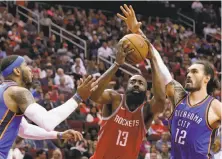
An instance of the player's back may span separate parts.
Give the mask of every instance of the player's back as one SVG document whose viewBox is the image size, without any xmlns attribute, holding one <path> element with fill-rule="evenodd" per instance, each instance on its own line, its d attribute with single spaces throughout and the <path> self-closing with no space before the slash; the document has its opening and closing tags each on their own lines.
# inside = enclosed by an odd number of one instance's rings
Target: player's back
<svg viewBox="0 0 222 159">
<path fill-rule="evenodd" d="M 146 131 L 143 118 L 143 105 L 137 108 L 134 112 L 130 112 L 126 106 L 125 107 L 125 102 L 122 102 L 118 108 L 116 110 L 110 117 L 102 119 L 102 122 L 98 136 L 98 141 L 95 153 L 91 159 L 136 159 L 138 156 L 140 148 L 140 146 L 144 137 L 146 133 Z M 124 101 L 126 100 L 121 100 Z"/>
<path fill-rule="evenodd" d="M 17 136 L 19 128 L 20 122 L 21 124 L 22 115 L 15 115 L 17 114 L 13 112 L 8 109 L 3 98 L 4 91 L 9 87 L 13 85 L 17 85 L 15 84 L 17 83 L 13 82 L 6 81 L 0 85 L 0 158 L 7 158 L 8 153 L 14 142 Z"/>
<path fill-rule="evenodd" d="M 171 133 L 171 152 L 172 158 L 170 159 L 179 159 L 177 158 L 184 159 L 206 159 L 210 158 L 210 146 L 212 141 L 213 133 L 214 132 L 210 127 L 208 123 L 207 118 L 208 113 L 210 104 L 214 98 L 210 96 L 208 96 L 202 101 L 194 106 L 191 107 L 189 103 L 189 95 L 186 95 L 186 96 L 176 107 L 169 120 L 169 122 Z"/>
</svg>

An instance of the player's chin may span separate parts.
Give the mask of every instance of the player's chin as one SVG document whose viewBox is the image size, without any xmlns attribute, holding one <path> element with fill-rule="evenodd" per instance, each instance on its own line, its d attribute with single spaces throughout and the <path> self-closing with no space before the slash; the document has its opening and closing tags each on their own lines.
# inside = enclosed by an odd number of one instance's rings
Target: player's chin
<svg viewBox="0 0 222 159">
<path fill-rule="evenodd" d="M 195 89 L 190 85 L 187 85 L 186 83 L 185 88 L 186 91 L 191 91 Z"/>
</svg>

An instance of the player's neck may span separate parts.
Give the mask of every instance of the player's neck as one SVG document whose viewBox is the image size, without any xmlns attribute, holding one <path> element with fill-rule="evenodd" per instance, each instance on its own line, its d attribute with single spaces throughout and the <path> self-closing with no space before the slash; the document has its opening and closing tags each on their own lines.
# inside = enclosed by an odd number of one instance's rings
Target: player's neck
<svg viewBox="0 0 222 159">
<path fill-rule="evenodd" d="M 207 89 L 200 89 L 199 91 L 191 92 L 189 96 L 189 99 L 194 102 L 203 100 L 205 97 L 206 99 L 206 97 L 208 94 L 206 90 Z"/>
<path fill-rule="evenodd" d="M 22 81 L 17 78 L 12 78 L 14 79 L 10 79 L 15 82 L 16 82 L 18 86 L 23 87 L 25 87 L 23 82 L 20 82 Z"/>
</svg>

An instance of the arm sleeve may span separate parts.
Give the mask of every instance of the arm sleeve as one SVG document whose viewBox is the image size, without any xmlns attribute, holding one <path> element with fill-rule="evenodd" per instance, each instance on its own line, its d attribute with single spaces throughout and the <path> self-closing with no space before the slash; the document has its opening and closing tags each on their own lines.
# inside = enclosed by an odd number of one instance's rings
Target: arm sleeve
<svg viewBox="0 0 222 159">
<path fill-rule="evenodd" d="M 61 105 L 49 111 L 48 111 L 43 107 L 40 105 L 36 103 L 34 103 L 28 106 L 24 113 L 25 116 L 42 128 L 48 131 L 51 131 L 63 121 L 78 107 L 78 103 L 72 98 L 68 100 L 68 101 Z"/>
<path fill-rule="evenodd" d="M 53 131 L 46 131 L 46 130 L 42 128 L 28 123 L 26 119 L 23 116 L 22 121 L 20 125 L 19 132 L 19 134 L 18 135 L 23 138 L 30 139 L 38 140 L 51 139 L 57 139 L 57 133 L 59 132 Z"/>
<path fill-rule="evenodd" d="M 163 76 L 163 78 L 165 85 L 166 85 L 172 81 L 172 77 L 168 69 L 164 63 L 159 53 L 151 43 L 151 46 L 154 52 L 154 56 L 155 56 L 158 62 L 159 67 L 161 68 L 161 72 Z"/>
</svg>

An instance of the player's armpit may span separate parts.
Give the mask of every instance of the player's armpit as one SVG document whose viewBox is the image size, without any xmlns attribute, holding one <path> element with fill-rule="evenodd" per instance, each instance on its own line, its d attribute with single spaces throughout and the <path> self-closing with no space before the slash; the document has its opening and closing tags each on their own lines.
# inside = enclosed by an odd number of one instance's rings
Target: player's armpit
<svg viewBox="0 0 222 159">
<path fill-rule="evenodd" d="M 112 104 L 113 100 L 114 100 L 120 96 L 120 94 L 115 91 L 111 89 L 107 89 L 105 90 L 104 90 L 100 97 L 97 99 L 92 99 L 90 98 L 91 100 L 99 104 Z"/>
<path fill-rule="evenodd" d="M 212 107 L 214 114 L 215 112 L 215 115 L 219 122 L 220 120 L 221 122 L 222 116 L 222 112 L 221 114 L 222 108 L 222 103 L 216 99 L 214 99 L 211 104 L 211 109 Z"/>
<path fill-rule="evenodd" d="M 29 90 L 25 88 L 14 86 L 16 87 L 11 87 L 10 95 L 11 97 L 18 106 L 23 113 L 24 113 L 27 107 L 32 104 L 35 103 L 35 100 L 33 96 Z"/>
<path fill-rule="evenodd" d="M 181 84 L 175 80 L 173 80 L 168 84 L 166 86 L 166 94 L 171 102 L 172 102 L 174 108 L 185 96 L 186 94 L 186 92 Z"/>
</svg>

